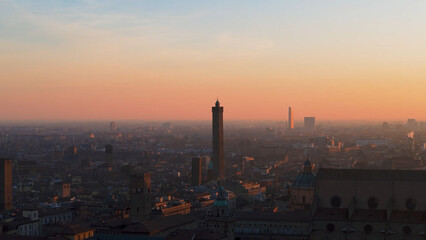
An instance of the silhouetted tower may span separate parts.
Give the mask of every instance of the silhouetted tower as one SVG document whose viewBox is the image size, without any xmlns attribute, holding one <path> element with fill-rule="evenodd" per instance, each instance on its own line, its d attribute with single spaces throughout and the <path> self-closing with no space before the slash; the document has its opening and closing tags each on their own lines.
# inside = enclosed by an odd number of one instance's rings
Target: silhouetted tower
<svg viewBox="0 0 426 240">
<path fill-rule="evenodd" d="M 309 159 L 308 157 L 304 164 L 304 171 L 302 172 L 307 173 L 312 173 L 313 169 L 312 165 Z"/>
<path fill-rule="evenodd" d="M 213 119 L 212 118 L 213 140 L 213 154 L 212 158 L 214 170 L 213 172 L 214 178 L 223 180 L 225 178 L 224 167 L 225 169 L 224 155 L 223 132 L 223 107 L 221 107 L 219 101 L 217 100 L 214 107 L 212 107 Z"/>
<path fill-rule="evenodd" d="M 275 193 L 278 193 L 279 189 L 279 185 L 278 172 L 278 166 L 275 166 L 274 171 L 275 176 L 274 177 L 274 187 Z"/>
<path fill-rule="evenodd" d="M 415 151 L 415 145 L 414 134 L 415 133 L 411 132 L 407 135 L 409 135 L 408 138 L 409 149 L 412 151 Z"/>
<path fill-rule="evenodd" d="M 151 173 L 143 173 L 141 174 L 135 174 L 131 175 L 130 180 L 130 191 L 131 201 L 130 216 L 132 222 L 140 222 L 149 218 L 149 216 L 152 210 L 151 201 Z"/>
<path fill-rule="evenodd" d="M 244 177 L 245 175 L 245 159 L 242 155 L 241 157 L 241 177 Z"/>
<path fill-rule="evenodd" d="M 71 146 L 67 149 L 66 150 L 65 154 L 70 155 L 77 155 L 78 153 L 78 151 L 77 146 L 73 145 Z"/>
<path fill-rule="evenodd" d="M 116 122 L 112 121 L 110 124 L 110 130 L 112 131 L 116 131 L 117 129 L 117 127 Z"/>
<path fill-rule="evenodd" d="M 294 127 L 294 118 L 293 114 L 292 109 L 293 108 L 289 107 L 288 116 L 288 129 L 293 129 Z"/>
<path fill-rule="evenodd" d="M 417 122 L 415 119 L 408 119 L 407 122 L 407 128 L 412 131 L 416 130 L 417 128 L 418 123 Z"/>
<path fill-rule="evenodd" d="M 191 185 L 195 186 L 203 184 L 202 183 L 202 158 L 200 157 L 194 157 L 196 158 L 192 158 L 192 172 L 191 181 Z"/>
<path fill-rule="evenodd" d="M 12 210 L 12 161 L 7 159 L 0 159 L 0 209 L 1 211 L 8 210 Z"/>
<path fill-rule="evenodd" d="M 105 162 L 107 165 L 108 166 L 113 166 L 114 162 L 113 155 L 113 145 L 109 144 L 107 146 L 106 144 L 105 151 Z"/>
</svg>

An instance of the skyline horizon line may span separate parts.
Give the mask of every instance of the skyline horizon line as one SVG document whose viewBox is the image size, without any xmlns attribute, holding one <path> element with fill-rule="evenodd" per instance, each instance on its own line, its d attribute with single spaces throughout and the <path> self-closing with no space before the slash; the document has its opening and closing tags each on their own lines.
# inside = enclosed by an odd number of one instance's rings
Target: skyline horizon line
<svg viewBox="0 0 426 240">
<path fill-rule="evenodd" d="M 7 123 L 24 123 L 28 122 L 39 123 L 65 123 L 80 122 L 78 123 L 103 122 L 107 123 L 116 122 L 124 122 L 128 123 L 133 122 L 194 122 L 210 122 L 212 119 L 112 119 L 91 119 L 86 119 L 9 119 L 0 119 L 0 124 Z M 422 122 L 426 122 L 426 119 L 406 118 L 390 119 L 386 120 L 378 119 L 355 119 L 351 120 L 343 119 L 319 119 L 314 116 L 305 116 L 308 117 L 315 117 L 316 123 L 331 123 L 329 122 L 338 123 L 382 123 L 386 122 L 391 124 L 392 123 L 406 123 L 410 119 L 414 119 L 418 123 Z M 289 123 L 285 120 L 275 119 L 269 118 L 271 119 L 228 119 L 227 122 L 268 122 Z M 304 121 L 303 117 L 300 119 L 295 119 L 294 122 L 302 125 Z"/>
</svg>

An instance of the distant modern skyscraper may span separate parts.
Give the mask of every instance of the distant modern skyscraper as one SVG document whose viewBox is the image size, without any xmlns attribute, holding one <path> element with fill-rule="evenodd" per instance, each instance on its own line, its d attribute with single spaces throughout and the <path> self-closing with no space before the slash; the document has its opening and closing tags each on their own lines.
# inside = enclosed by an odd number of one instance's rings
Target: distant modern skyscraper
<svg viewBox="0 0 426 240">
<path fill-rule="evenodd" d="M 304 128 L 307 130 L 313 130 L 315 127 L 315 117 L 304 117 Z"/>
<path fill-rule="evenodd" d="M 195 186 L 203 184 L 202 183 L 202 158 L 200 157 L 194 157 L 196 158 L 192 158 L 192 172 L 191 181 L 191 185 Z"/>
<path fill-rule="evenodd" d="M 417 122 L 415 119 L 408 119 L 407 122 L 407 128 L 409 128 L 409 130 L 416 130 L 417 128 L 418 123 Z"/>
<path fill-rule="evenodd" d="M 0 210 L 4 211 L 5 210 L 11 210 L 12 208 L 12 161 L 7 159 L 0 159 Z"/>
<path fill-rule="evenodd" d="M 213 177 L 221 180 L 225 178 L 224 169 L 225 165 L 224 160 L 223 134 L 223 107 L 221 107 L 219 101 L 217 100 L 214 107 L 212 107 L 213 119 L 212 118 L 213 140 L 213 154 L 212 158 L 213 164 Z"/>
<path fill-rule="evenodd" d="M 293 117 L 294 118 L 293 114 L 292 109 L 293 108 L 289 107 L 288 118 L 288 129 L 293 129 L 294 127 L 294 121 Z"/>
<path fill-rule="evenodd" d="M 383 122 L 382 125 L 383 130 L 384 129 L 388 129 L 389 127 L 389 123 L 387 122 Z"/>
<path fill-rule="evenodd" d="M 112 121 L 110 124 L 110 130 L 112 131 L 116 131 L 117 129 L 116 122 Z"/>
</svg>

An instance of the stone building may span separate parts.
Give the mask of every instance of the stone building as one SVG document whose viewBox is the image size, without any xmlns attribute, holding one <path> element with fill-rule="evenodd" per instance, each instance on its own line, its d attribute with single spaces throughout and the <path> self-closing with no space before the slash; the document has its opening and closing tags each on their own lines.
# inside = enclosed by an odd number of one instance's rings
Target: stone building
<svg viewBox="0 0 426 240">
<path fill-rule="evenodd" d="M 317 174 L 315 188 L 316 198 L 313 205 L 314 210 L 312 239 L 338 239 L 342 238 L 357 239 L 424 239 L 426 227 L 426 171 L 406 170 L 383 170 L 349 169 L 328 169 L 320 168 Z"/>
</svg>

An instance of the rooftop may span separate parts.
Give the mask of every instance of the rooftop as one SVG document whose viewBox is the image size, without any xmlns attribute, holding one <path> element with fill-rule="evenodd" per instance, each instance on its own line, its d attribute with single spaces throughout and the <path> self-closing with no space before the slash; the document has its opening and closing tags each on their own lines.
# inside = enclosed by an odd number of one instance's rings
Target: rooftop
<svg viewBox="0 0 426 240">
<path fill-rule="evenodd" d="M 123 233 L 136 234 L 147 235 L 151 235 L 170 229 L 183 225 L 188 224 L 197 220 L 197 217 L 188 215 L 175 215 L 167 217 L 157 218 L 150 220 L 134 225 L 128 227 L 123 230 Z"/>
</svg>

